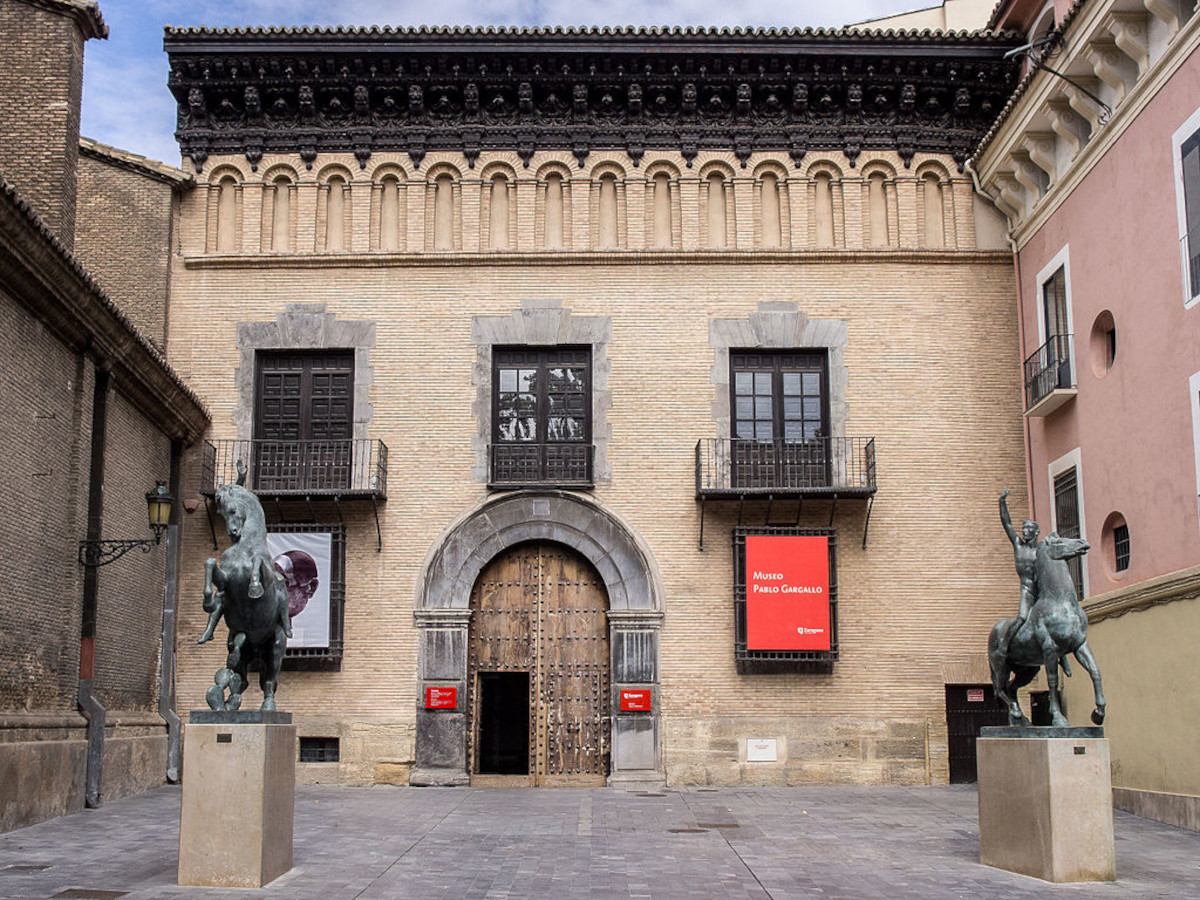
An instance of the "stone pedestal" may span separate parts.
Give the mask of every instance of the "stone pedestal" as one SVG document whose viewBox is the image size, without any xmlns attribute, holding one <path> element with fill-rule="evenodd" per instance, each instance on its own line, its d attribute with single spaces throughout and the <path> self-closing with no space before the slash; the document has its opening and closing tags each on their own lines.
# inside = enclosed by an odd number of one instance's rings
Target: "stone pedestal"
<svg viewBox="0 0 1200 900">
<path fill-rule="evenodd" d="M 296 743 L 296 732 L 289 713 L 193 711 L 184 732 L 184 757 L 178 875 L 179 885 L 261 887 L 292 868 Z"/>
<path fill-rule="evenodd" d="M 1114 881 L 1115 867 L 1109 746 L 1101 728 L 1026 728 L 984 727 L 977 742 L 980 854 L 982 863 L 1052 882 Z"/>
</svg>

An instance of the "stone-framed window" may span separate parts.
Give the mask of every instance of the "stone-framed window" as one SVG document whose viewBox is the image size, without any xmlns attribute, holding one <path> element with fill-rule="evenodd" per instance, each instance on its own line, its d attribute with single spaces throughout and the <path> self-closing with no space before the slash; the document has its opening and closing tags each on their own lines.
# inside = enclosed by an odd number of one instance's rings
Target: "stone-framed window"
<svg viewBox="0 0 1200 900">
<path fill-rule="evenodd" d="M 824 350 L 827 355 L 827 381 L 825 389 L 828 437 L 843 438 L 848 414 L 846 399 L 847 371 L 844 361 L 848 330 L 846 321 L 838 319 L 809 319 L 793 301 L 759 302 L 757 311 L 742 319 L 712 319 L 709 326 L 709 342 L 715 352 L 711 378 L 714 389 L 713 418 L 718 440 L 736 437 L 733 430 L 734 394 L 731 388 L 731 351 L 759 350 Z"/>
<path fill-rule="evenodd" d="M 508 316 L 475 316 L 472 320 L 472 339 L 476 346 L 474 380 L 477 390 L 474 412 L 478 424 L 473 440 L 476 461 L 472 471 L 472 480 L 477 483 L 490 483 L 489 447 L 497 433 L 494 424 L 498 388 L 494 354 L 498 347 L 510 351 L 517 349 L 582 348 L 590 351 L 590 432 L 593 455 L 591 484 L 611 481 L 607 452 L 610 429 L 607 420 L 612 397 L 608 387 L 609 366 L 607 348 L 612 332 L 611 316 L 577 316 L 556 300 L 526 300 Z"/>
<path fill-rule="evenodd" d="M 238 440 L 248 441 L 255 437 L 257 354 L 269 351 L 345 350 L 353 355 L 353 385 L 351 435 L 352 440 L 366 440 L 373 411 L 369 398 L 373 375 L 369 357 L 375 342 L 376 327 L 374 321 L 345 321 L 326 311 L 325 303 L 290 303 L 274 321 L 238 322 L 237 339 L 240 365 L 235 374 L 237 401 L 233 416 Z"/>
</svg>

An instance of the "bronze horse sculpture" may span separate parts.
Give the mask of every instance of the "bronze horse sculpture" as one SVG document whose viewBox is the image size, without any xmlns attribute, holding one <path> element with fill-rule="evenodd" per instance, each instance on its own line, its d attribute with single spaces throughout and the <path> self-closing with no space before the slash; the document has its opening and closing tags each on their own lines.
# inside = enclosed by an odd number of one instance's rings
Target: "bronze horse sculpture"
<svg viewBox="0 0 1200 900">
<path fill-rule="evenodd" d="M 252 663 L 259 668 L 264 710 L 276 710 L 274 697 L 278 675 L 291 629 L 286 583 L 277 571 L 267 546 L 267 531 L 264 512 L 256 496 L 245 487 L 246 467 L 239 460 L 237 483 L 220 485 L 216 492 L 216 504 L 232 543 L 217 560 L 209 557 L 205 566 L 204 609 L 211 614 L 208 625 L 198 644 L 212 640 L 216 624 L 224 617 L 228 630 L 226 666 L 216 673 L 213 684 L 205 698 L 212 709 L 235 710 L 240 707 L 242 692 L 248 683 L 247 670 Z"/>
<path fill-rule="evenodd" d="M 1087 643 L 1087 617 L 1079 602 L 1067 560 L 1085 554 L 1090 548 L 1087 541 L 1050 534 L 1038 544 L 1036 566 L 1036 599 L 1026 620 L 1011 637 L 1005 653 L 1004 641 L 1013 619 L 1000 620 L 990 632 L 988 651 L 993 685 L 997 699 L 1007 706 L 1010 725 L 1028 727 L 1030 723 L 1017 702 L 1017 689 L 1030 683 L 1043 665 L 1046 671 L 1052 726 L 1065 726 L 1069 724 L 1061 709 L 1058 676 L 1060 665 L 1067 676 L 1071 674 L 1065 657 L 1071 653 L 1088 672 L 1093 682 L 1095 703 L 1091 718 L 1097 726 L 1104 722 L 1105 705 L 1099 668 Z"/>
</svg>

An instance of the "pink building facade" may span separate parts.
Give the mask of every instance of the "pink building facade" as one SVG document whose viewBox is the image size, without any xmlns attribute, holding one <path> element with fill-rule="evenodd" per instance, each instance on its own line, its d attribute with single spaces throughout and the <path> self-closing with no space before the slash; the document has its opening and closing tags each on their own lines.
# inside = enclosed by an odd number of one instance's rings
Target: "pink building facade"
<svg viewBox="0 0 1200 900">
<path fill-rule="evenodd" d="M 1047 532 L 1080 535 L 1093 545 L 1076 577 L 1090 620 L 1089 639 L 1105 676 L 1117 803 L 1124 808 L 1192 828 L 1200 828 L 1200 704 L 1196 696 L 1196 641 L 1200 636 L 1200 158 L 1200 22 L 1191 0 L 1093 1 L 1041 5 L 1016 1 L 999 5 L 991 25 L 1027 32 L 1031 43 L 1025 81 L 971 163 L 981 185 L 1007 216 L 1017 264 L 1031 517 Z M 1089 705 L 1090 684 L 1073 683 L 1067 693 L 1079 720 Z"/>
</svg>

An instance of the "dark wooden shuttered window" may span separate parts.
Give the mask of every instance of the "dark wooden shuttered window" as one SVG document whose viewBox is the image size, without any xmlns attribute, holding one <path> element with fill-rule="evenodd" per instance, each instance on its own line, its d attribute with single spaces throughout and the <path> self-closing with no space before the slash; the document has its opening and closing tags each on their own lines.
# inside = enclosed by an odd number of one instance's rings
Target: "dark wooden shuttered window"
<svg viewBox="0 0 1200 900">
<path fill-rule="evenodd" d="M 323 351 L 315 353 L 261 353 L 258 357 L 255 433 L 255 488 L 262 491 L 332 490 L 349 487 L 352 460 L 353 390 L 353 351 Z"/>
</svg>

